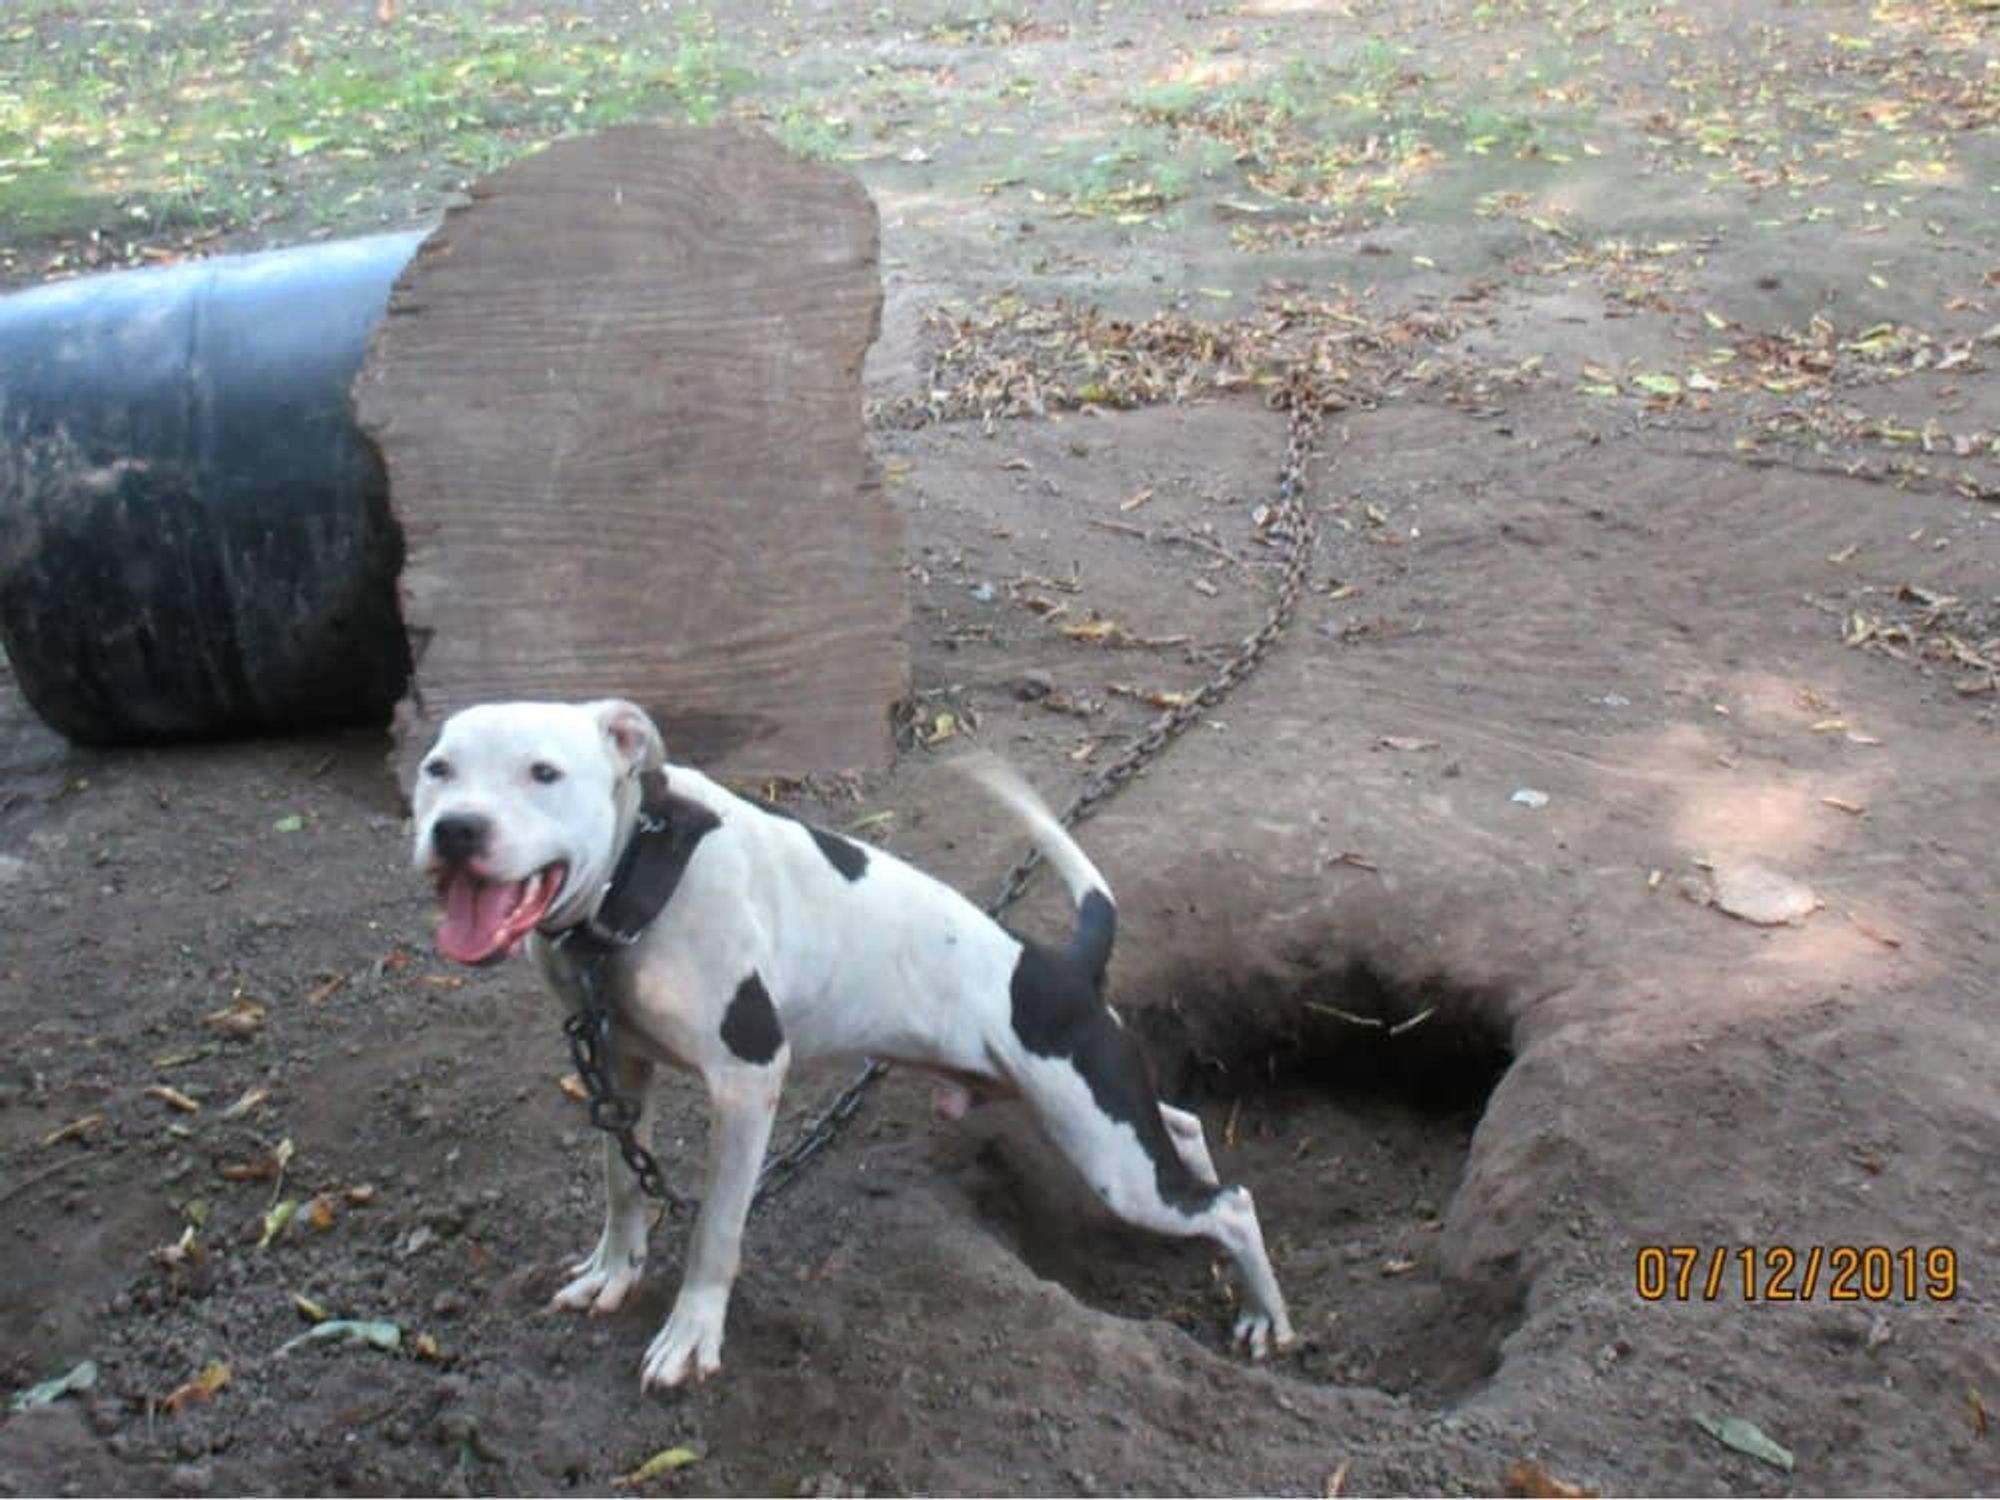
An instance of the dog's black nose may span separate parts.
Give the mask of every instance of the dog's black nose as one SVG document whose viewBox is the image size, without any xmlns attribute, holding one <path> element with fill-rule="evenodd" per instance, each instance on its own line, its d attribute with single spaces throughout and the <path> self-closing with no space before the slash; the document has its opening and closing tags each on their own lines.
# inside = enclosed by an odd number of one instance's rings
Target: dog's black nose
<svg viewBox="0 0 2000 1500">
<path fill-rule="evenodd" d="M 489 819 L 477 814 L 448 814 L 439 818 L 433 826 L 432 842 L 437 855 L 446 862 L 457 863 L 468 861 L 484 851 L 490 828 Z"/>
</svg>

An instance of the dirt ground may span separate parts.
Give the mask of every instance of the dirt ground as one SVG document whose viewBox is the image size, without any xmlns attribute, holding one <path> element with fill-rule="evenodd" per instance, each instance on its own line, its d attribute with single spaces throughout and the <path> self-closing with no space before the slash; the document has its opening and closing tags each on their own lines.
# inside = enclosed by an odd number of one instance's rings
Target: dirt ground
<svg viewBox="0 0 2000 1500">
<path fill-rule="evenodd" d="M 892 1076 L 819 1163 L 754 1216 L 720 1379 L 672 1397 L 640 1395 L 636 1364 L 671 1300 L 683 1223 L 663 1223 L 639 1305 L 592 1323 L 545 1306 L 598 1221 L 598 1145 L 573 1099 L 554 1011 L 525 964 L 466 974 L 435 958 L 382 732 L 108 753 L 69 748 L 0 687 L 0 1384 L 11 1392 L 95 1360 L 93 1388 L 0 1419 L 0 1493 L 595 1493 L 675 1445 L 694 1460 L 638 1486 L 657 1494 L 1494 1492 L 1993 1493 L 2000 1490 L 2000 1040 L 1996 890 L 2000 263 L 2000 17 L 1983 5 L 1264 3 L 1231 7 L 789 8 L 719 16 L 723 34 L 835 120 L 884 216 L 885 329 L 870 368 L 879 457 L 909 524 L 915 689 L 898 764 L 798 803 L 983 894 L 1015 853 L 1016 834 L 938 769 L 967 740 L 1003 751 L 1058 798 L 1210 672 L 1267 608 L 1279 547 L 1266 522 L 1285 431 L 1256 384 L 1114 409 L 1140 378 L 1055 304 L 1320 331 L 1323 377 L 1342 393 L 1309 476 L 1318 543 L 1299 617 L 1262 669 L 1083 829 L 1121 899 L 1116 997 L 1262 1212 L 1303 1347 L 1260 1367 L 1227 1352 L 1231 1283 L 1211 1254 L 1117 1228 L 1007 1106 L 937 1123 L 923 1082 Z M 1381 124 L 1305 153 L 1271 77 L 1296 93 L 1339 87 Z M 402 1347 L 284 1345 L 311 1325 L 299 1298 L 334 1316 L 393 1321 Z M 691 1186 L 702 1112 L 683 1085 L 662 1118 L 663 1157 Z M 1802 913 L 1772 926 L 1731 915 L 1757 878 Z M 992 416 L 923 421 L 927 391 L 956 383 Z M 798 1075 L 780 1140 L 846 1077 Z M 171 1396 L 216 1364 L 230 1379 L 205 1399 Z"/>
</svg>

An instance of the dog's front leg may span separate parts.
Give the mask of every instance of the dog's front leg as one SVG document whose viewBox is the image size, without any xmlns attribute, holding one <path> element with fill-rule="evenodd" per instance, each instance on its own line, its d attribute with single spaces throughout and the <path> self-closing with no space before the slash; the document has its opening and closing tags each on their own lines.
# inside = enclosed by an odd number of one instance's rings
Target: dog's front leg
<svg viewBox="0 0 2000 1500">
<path fill-rule="evenodd" d="M 774 1120 L 788 1054 L 784 1050 L 764 1065 L 725 1064 L 710 1072 L 707 1079 L 711 1102 L 709 1181 L 689 1248 L 686 1273 L 668 1320 L 650 1346 L 642 1364 L 642 1387 L 673 1387 L 692 1377 L 699 1380 L 718 1371 L 729 1294 L 739 1266 L 743 1230 Z"/>
<path fill-rule="evenodd" d="M 606 1216 L 600 1239 L 591 1255 L 570 1267 L 571 1280 L 555 1294 L 552 1305 L 602 1316 L 618 1309 L 641 1279 L 647 1254 L 648 1212 L 638 1177 L 626 1163 L 616 1138 L 606 1133 L 603 1144 L 606 1193 Z M 615 1084 L 622 1095 L 639 1100 L 640 1110 L 634 1129 L 635 1138 L 650 1149 L 653 1133 L 655 1064 L 626 1050 L 617 1054 Z"/>
</svg>

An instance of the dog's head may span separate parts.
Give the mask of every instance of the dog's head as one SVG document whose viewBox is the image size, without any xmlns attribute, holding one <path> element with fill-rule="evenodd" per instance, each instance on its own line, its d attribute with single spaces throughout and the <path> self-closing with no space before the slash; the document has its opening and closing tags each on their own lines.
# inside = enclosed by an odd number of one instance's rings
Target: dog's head
<svg viewBox="0 0 2000 1500">
<path fill-rule="evenodd" d="M 635 820 L 641 772 L 663 765 L 664 751 L 658 731 L 643 710 L 620 699 L 583 704 L 519 702 L 479 705 L 452 715 L 420 765 L 413 795 L 416 867 L 435 880 L 443 909 L 435 940 L 442 955 L 463 963 L 490 963 L 507 956 L 538 926 L 554 931 L 591 914 Z"/>
</svg>

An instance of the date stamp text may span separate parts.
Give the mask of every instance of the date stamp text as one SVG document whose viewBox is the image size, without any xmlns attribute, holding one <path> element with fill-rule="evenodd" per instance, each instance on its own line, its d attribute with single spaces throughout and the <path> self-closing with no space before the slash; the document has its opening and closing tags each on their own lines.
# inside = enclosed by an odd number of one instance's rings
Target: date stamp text
<svg viewBox="0 0 2000 1500">
<path fill-rule="evenodd" d="M 1821 1298 L 1830 1302 L 1947 1302 L 1959 1295 L 1958 1256 L 1950 1246 L 1820 1245 L 1739 1246 L 1649 1243 L 1638 1248 L 1635 1260 L 1635 1292 L 1646 1302 L 1676 1301 L 1808 1302 Z"/>
</svg>

